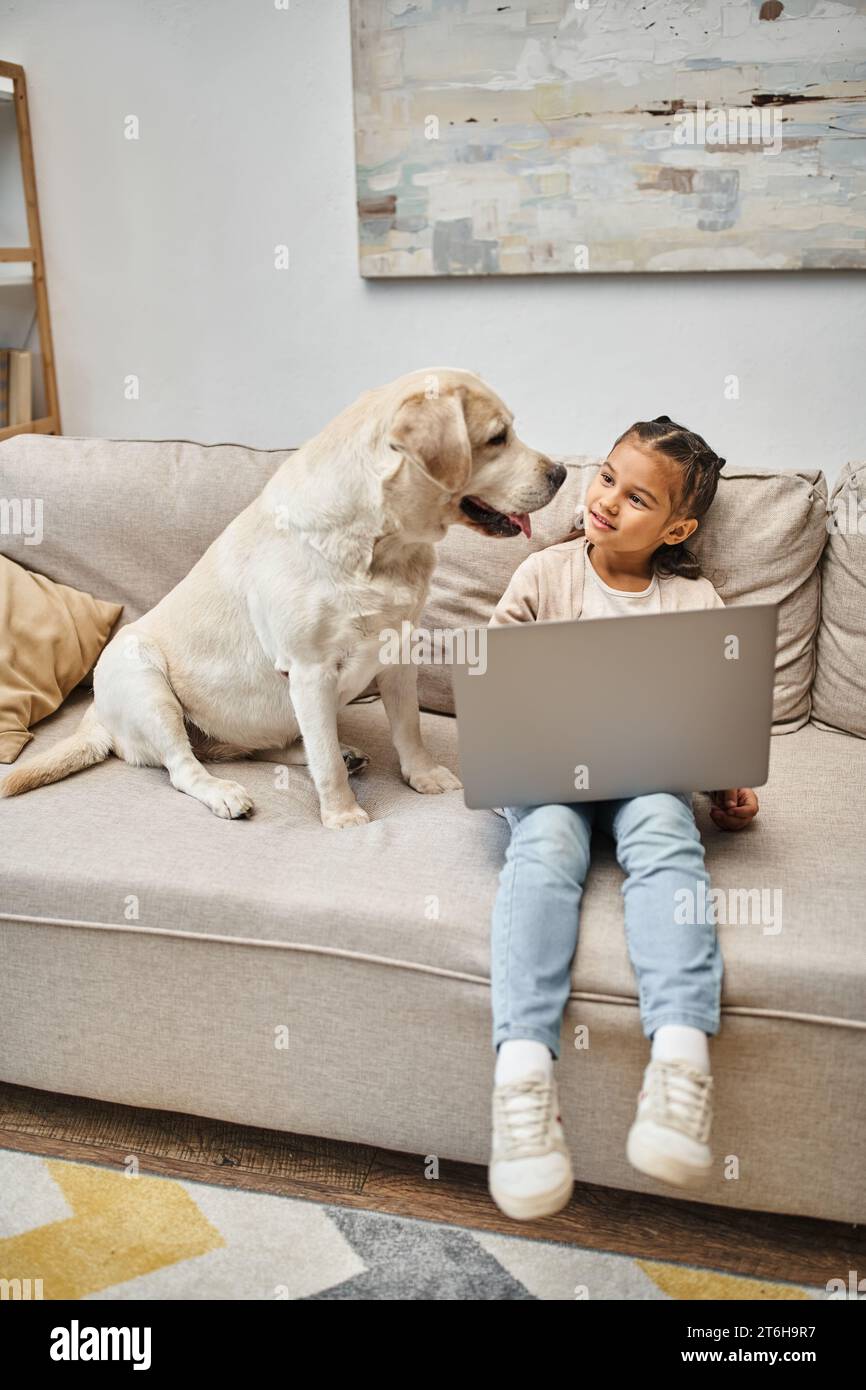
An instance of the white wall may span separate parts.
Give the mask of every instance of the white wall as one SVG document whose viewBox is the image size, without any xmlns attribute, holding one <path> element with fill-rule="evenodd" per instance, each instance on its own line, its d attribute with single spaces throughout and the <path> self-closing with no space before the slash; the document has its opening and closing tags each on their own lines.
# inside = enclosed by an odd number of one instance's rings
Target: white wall
<svg viewBox="0 0 866 1390">
<path fill-rule="evenodd" d="M 68 434 L 233 441 L 270 448 L 299 443 L 364 388 L 416 367 L 449 364 L 478 369 L 516 410 L 518 429 L 530 443 L 556 453 L 604 451 L 631 420 L 666 412 L 702 433 L 734 465 L 823 468 L 831 481 L 847 458 L 866 458 L 866 276 L 853 272 L 537 277 L 489 280 L 363 282 L 357 272 L 348 0 L 292 0 L 287 13 L 265 0 L 31 0 L 2 10 L 0 58 L 21 63 L 27 72 L 64 433 Z M 289 272 L 273 269 L 273 246 L 285 241 L 292 252 Z M 123 139 L 123 120 L 131 112 L 141 119 L 140 141 Z M 740 400 L 725 400 L 724 381 L 730 373 L 740 377 Z M 124 376 L 140 376 L 140 400 L 124 399 Z"/>
</svg>

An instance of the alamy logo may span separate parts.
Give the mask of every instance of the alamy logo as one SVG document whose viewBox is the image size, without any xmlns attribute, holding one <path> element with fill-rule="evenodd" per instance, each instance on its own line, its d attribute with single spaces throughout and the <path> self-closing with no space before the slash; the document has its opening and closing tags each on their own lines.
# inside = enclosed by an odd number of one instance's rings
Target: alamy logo
<svg viewBox="0 0 866 1390">
<path fill-rule="evenodd" d="M 0 1278 L 0 1301 L 7 1300 L 44 1300 L 43 1279 L 39 1279 Z"/>
<path fill-rule="evenodd" d="M 151 1363 L 151 1327 L 106 1327 L 80 1326 L 79 1321 L 74 1319 L 69 1327 L 55 1327 L 51 1333 L 50 1358 L 57 1361 L 132 1361 L 134 1370 L 149 1370 Z"/>
<path fill-rule="evenodd" d="M 675 113 L 673 140 L 675 144 L 693 146 L 723 146 L 750 144 L 762 146 L 764 154 L 779 152 L 782 146 L 782 134 L 775 108 L 771 106 L 722 108 L 707 108 L 705 102 L 700 100 L 695 110 L 680 110 Z"/>
<path fill-rule="evenodd" d="M 0 535 L 10 535 L 23 536 L 25 544 L 32 545 L 40 544 L 43 538 L 43 498 L 0 498 Z"/>
<path fill-rule="evenodd" d="M 428 629 L 414 626 L 409 620 L 403 619 L 400 630 L 386 627 L 379 632 L 379 659 L 383 665 L 400 664 L 467 665 L 470 674 L 485 674 L 487 667 L 487 629 L 474 627 L 463 629 Z"/>
<path fill-rule="evenodd" d="M 866 536 L 866 499 L 858 498 L 853 492 L 849 492 L 846 498 L 840 497 L 834 500 L 831 511 L 828 515 L 826 526 L 829 534 L 857 535 Z"/>
<path fill-rule="evenodd" d="M 692 925 L 699 924 L 750 924 L 761 925 L 763 935 L 776 935 L 782 931 L 782 889 L 736 889 L 706 888 L 704 881 L 698 881 L 696 892 L 686 888 L 678 889 L 674 894 L 675 906 L 674 923 Z"/>
</svg>

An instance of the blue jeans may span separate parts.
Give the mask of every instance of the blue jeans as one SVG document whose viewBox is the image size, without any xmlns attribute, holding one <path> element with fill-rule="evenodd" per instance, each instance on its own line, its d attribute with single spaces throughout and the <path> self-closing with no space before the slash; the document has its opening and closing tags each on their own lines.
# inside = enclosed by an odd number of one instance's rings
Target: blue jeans
<svg viewBox="0 0 866 1390">
<path fill-rule="evenodd" d="M 678 890 L 688 890 L 696 902 L 699 879 L 709 886 L 703 847 L 688 794 L 656 793 L 618 800 L 503 808 L 512 831 L 492 916 L 491 962 L 494 1048 L 507 1039 L 534 1039 L 546 1044 L 558 1059 L 562 1018 L 570 988 L 571 965 L 577 946 L 581 898 L 590 863 L 592 826 L 613 836 L 618 862 L 627 876 L 622 887 L 627 945 L 639 987 L 640 1019 L 648 1039 L 661 1024 L 689 1025 L 714 1036 L 719 1030 L 723 963 L 714 924 L 676 921 Z"/>
</svg>

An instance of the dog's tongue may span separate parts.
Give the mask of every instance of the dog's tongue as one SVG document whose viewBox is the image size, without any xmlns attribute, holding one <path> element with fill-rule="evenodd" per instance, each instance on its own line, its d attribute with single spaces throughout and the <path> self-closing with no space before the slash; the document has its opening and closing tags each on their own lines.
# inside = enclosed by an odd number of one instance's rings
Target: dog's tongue
<svg viewBox="0 0 866 1390">
<path fill-rule="evenodd" d="M 526 512 L 519 514 L 508 514 L 508 519 L 515 524 L 518 525 L 527 538 L 531 538 L 531 524 L 529 516 Z"/>
</svg>

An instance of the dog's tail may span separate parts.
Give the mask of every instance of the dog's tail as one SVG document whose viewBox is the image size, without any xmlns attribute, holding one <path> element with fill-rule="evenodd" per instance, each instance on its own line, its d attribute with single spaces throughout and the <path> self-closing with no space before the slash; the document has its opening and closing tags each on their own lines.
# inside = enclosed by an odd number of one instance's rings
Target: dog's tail
<svg viewBox="0 0 866 1390">
<path fill-rule="evenodd" d="M 10 797 L 62 779 L 75 772 L 104 761 L 112 751 L 112 736 L 96 719 L 92 704 L 75 734 L 58 742 L 55 746 L 11 773 L 0 784 L 0 797 Z"/>
</svg>

